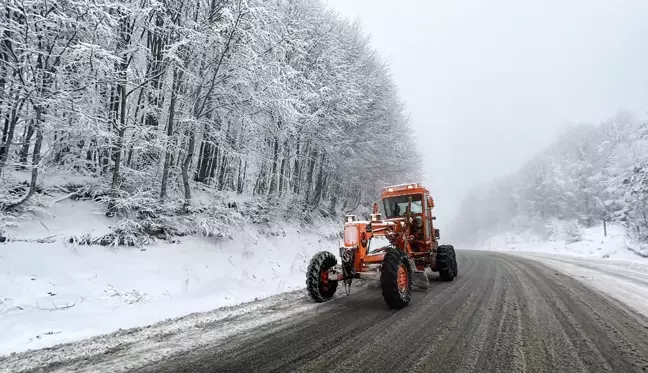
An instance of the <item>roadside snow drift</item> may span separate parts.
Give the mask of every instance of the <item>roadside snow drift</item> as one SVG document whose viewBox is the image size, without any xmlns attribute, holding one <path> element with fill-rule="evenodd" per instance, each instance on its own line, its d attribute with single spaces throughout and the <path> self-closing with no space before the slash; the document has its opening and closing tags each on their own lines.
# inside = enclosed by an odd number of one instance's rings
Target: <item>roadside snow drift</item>
<svg viewBox="0 0 648 373">
<path fill-rule="evenodd" d="M 607 227 L 607 237 L 602 225 L 581 229 L 576 232 L 569 231 L 568 227 L 556 227 L 557 234 L 552 239 L 543 239 L 530 232 L 498 234 L 485 242 L 476 249 L 552 254 L 605 259 L 609 258 L 627 260 L 644 260 L 648 255 L 639 243 L 633 241 L 628 238 L 624 227 L 610 223 Z"/>
<path fill-rule="evenodd" d="M 165 319 L 237 304 L 304 287 L 305 271 L 309 259 L 317 250 L 335 250 L 336 242 L 328 238 L 340 228 L 333 225 L 313 228 L 307 232 L 289 225 L 261 226 L 244 225 L 230 240 L 198 237 L 181 237 L 179 243 L 160 242 L 144 248 L 91 246 L 64 244 L 60 238 L 53 243 L 11 242 L 0 246 L 0 355 L 55 345 L 111 332 L 123 328 L 148 325 Z M 55 235 L 59 238 L 71 234 L 106 230 L 108 220 L 99 211 L 100 207 L 90 202 L 66 201 L 56 205 L 51 218 L 27 222 L 10 233 L 15 237 L 22 236 L 39 237 Z"/>
</svg>

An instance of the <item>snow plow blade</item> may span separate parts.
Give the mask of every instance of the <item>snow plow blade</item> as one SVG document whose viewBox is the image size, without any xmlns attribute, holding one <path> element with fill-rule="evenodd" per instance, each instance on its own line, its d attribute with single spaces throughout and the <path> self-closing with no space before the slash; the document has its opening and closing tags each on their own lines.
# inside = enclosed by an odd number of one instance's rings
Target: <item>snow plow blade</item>
<svg viewBox="0 0 648 373">
<path fill-rule="evenodd" d="M 429 287 L 429 280 L 425 271 L 422 271 L 414 269 L 412 273 L 412 286 L 417 290 L 426 291 Z"/>
</svg>

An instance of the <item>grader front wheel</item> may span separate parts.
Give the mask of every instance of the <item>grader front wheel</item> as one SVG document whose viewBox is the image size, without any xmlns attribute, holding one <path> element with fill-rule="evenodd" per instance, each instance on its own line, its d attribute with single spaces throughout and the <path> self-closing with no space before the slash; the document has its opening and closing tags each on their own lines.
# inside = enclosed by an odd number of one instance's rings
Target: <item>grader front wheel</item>
<svg viewBox="0 0 648 373">
<path fill-rule="evenodd" d="M 315 254 L 311 260 L 307 270 L 307 274 L 306 283 L 309 296 L 316 302 L 323 302 L 332 298 L 336 291 L 338 285 L 337 281 L 328 281 L 328 270 L 338 264 L 335 256 L 329 252 L 323 251 Z"/>
<path fill-rule="evenodd" d="M 380 278 L 383 298 L 390 308 L 399 309 L 403 308 L 408 305 L 411 299 L 412 289 L 412 270 L 408 256 L 397 249 L 393 248 L 388 250 L 384 257 L 381 269 L 381 276 Z"/>
</svg>

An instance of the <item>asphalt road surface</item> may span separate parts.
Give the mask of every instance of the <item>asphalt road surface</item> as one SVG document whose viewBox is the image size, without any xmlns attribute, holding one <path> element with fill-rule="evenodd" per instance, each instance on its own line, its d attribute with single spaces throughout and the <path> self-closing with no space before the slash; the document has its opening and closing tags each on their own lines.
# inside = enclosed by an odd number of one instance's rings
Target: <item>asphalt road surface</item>
<svg viewBox="0 0 648 373">
<path fill-rule="evenodd" d="M 457 372 L 648 372 L 648 319 L 606 296 L 586 287 L 576 280 L 529 259 L 486 252 L 465 252 L 459 251 L 459 277 L 452 282 L 439 282 L 434 276 L 427 292 L 416 292 L 409 306 L 402 310 L 390 310 L 385 305 L 378 287 L 362 289 L 347 297 L 343 295 L 305 315 L 267 325 L 204 348 L 181 354 L 145 367 L 136 372 Z"/>
</svg>

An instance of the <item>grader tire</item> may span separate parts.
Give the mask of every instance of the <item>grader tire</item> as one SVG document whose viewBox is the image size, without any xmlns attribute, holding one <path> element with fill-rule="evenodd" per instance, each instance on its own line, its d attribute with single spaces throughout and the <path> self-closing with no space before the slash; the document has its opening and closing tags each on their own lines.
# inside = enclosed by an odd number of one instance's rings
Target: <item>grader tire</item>
<svg viewBox="0 0 648 373">
<path fill-rule="evenodd" d="M 307 270 L 306 282 L 308 295 L 316 302 L 324 302 L 330 300 L 334 295 L 338 285 L 337 281 L 323 281 L 322 274 L 332 267 L 338 264 L 335 256 L 329 252 L 323 251 L 315 254 L 311 260 Z"/>
<path fill-rule="evenodd" d="M 411 300 L 412 290 L 412 268 L 408 256 L 404 253 L 397 249 L 393 248 L 388 250 L 384 257 L 381 269 L 381 274 L 380 279 L 383 297 L 388 306 L 393 309 L 401 309 L 407 306 Z"/>
<path fill-rule="evenodd" d="M 457 263 L 456 254 L 454 247 L 451 245 L 447 245 L 449 246 L 452 259 L 453 272 L 453 276 L 455 279 L 458 275 L 458 267 Z"/>
<path fill-rule="evenodd" d="M 455 276 L 453 253 L 454 255 L 454 248 L 449 245 L 440 245 L 437 250 L 436 262 L 440 277 L 442 281 L 452 281 Z"/>
</svg>

